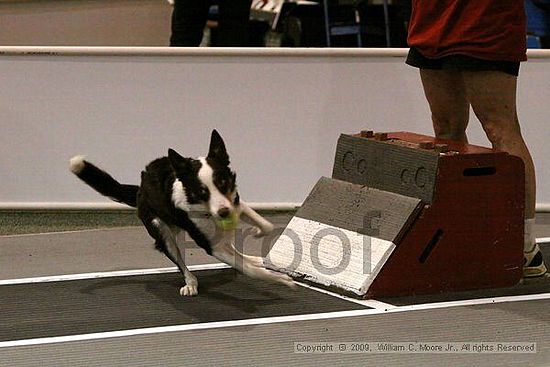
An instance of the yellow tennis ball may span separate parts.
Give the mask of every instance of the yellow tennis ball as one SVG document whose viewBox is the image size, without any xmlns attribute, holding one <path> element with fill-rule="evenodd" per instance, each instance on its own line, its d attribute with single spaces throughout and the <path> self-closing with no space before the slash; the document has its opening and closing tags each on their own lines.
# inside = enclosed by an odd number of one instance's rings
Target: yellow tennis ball
<svg viewBox="0 0 550 367">
<path fill-rule="evenodd" d="M 233 230 L 237 228 L 239 220 L 238 216 L 234 213 L 232 213 L 229 217 L 216 220 L 216 223 L 220 229 L 225 230 L 223 231 Z"/>
</svg>

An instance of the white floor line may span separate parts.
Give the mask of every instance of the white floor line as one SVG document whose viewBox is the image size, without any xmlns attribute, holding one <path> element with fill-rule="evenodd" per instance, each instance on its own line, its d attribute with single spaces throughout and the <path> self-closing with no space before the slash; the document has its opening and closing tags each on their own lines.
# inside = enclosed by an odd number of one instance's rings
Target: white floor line
<svg viewBox="0 0 550 367">
<path fill-rule="evenodd" d="M 369 307 L 376 309 L 387 311 L 400 306 L 398 306 L 373 299 L 367 299 L 369 300 L 364 300 L 365 304 Z"/>
<path fill-rule="evenodd" d="M 0 239 L 7 238 L 20 238 L 27 237 L 46 236 L 53 235 L 74 234 L 92 232 L 97 232 L 104 231 L 106 232 L 111 231 L 115 231 L 124 229 L 143 228 L 143 226 L 139 225 L 133 226 L 110 227 L 100 228 L 85 229 L 75 230 L 62 231 L 50 232 L 43 232 L 23 234 L 5 235 L 0 235 Z"/>
<path fill-rule="evenodd" d="M 324 294 L 338 298 L 367 307 L 386 311 L 392 308 L 396 307 L 396 306 L 378 301 L 374 300 L 367 300 L 357 299 L 343 295 L 330 291 L 313 286 L 308 284 L 297 282 L 298 285 Z"/>
<path fill-rule="evenodd" d="M 226 328 L 231 327 L 262 325 L 301 321 L 319 320 L 376 315 L 387 313 L 438 309 L 462 306 L 493 304 L 533 300 L 539 300 L 550 299 L 550 293 L 536 295 L 488 298 L 475 300 L 423 304 L 399 307 L 395 307 L 387 310 L 381 309 L 367 309 L 321 313 L 287 316 L 270 317 L 240 320 L 190 324 L 147 328 L 95 333 L 66 336 L 49 337 L 8 341 L 0 342 L 0 349 L 4 348 L 26 346 L 33 346 L 47 344 L 53 344 L 80 341 L 86 341 L 115 338 L 166 333 Z"/>
<path fill-rule="evenodd" d="M 378 310 L 368 309 L 364 310 L 346 311 L 300 315 L 258 318 L 252 319 L 202 323 L 136 329 L 97 333 L 68 336 L 50 337 L 9 341 L 0 342 L 0 349 L 9 347 L 26 346 L 46 344 L 52 344 L 77 341 L 84 341 L 133 336 L 188 331 L 202 330 L 242 326 L 246 326 L 270 324 L 286 322 L 329 319 L 340 317 L 349 317 L 380 312 Z"/>
<path fill-rule="evenodd" d="M 388 310 L 388 312 L 400 312 L 422 310 L 438 309 L 465 306 L 470 306 L 516 302 L 540 300 L 550 299 L 550 293 L 542 293 L 538 294 L 494 297 L 484 298 L 442 302 L 419 304 L 415 305 L 399 306 Z"/>
<path fill-rule="evenodd" d="M 38 277 L 0 280 L 0 286 L 5 285 L 27 284 L 53 282 L 80 280 L 105 278 L 131 276 L 148 275 L 171 273 L 180 271 L 175 267 L 169 267 L 167 268 L 155 268 L 149 269 L 127 270 L 76 274 L 57 275 Z M 226 264 L 222 263 L 211 263 L 213 264 L 192 265 L 188 266 L 190 271 L 212 270 L 231 268 Z"/>
<path fill-rule="evenodd" d="M 536 238 L 536 243 L 539 244 L 543 244 L 550 243 L 550 237 L 539 237 L 541 238 Z"/>
</svg>

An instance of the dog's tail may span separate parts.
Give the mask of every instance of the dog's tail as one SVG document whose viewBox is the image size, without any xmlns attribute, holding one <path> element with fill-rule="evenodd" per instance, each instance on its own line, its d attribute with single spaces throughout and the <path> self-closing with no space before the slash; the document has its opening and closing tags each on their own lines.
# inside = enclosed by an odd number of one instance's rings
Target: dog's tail
<svg viewBox="0 0 550 367">
<path fill-rule="evenodd" d="M 70 161 L 70 170 L 78 177 L 88 185 L 101 194 L 111 198 L 112 200 L 126 204 L 132 207 L 137 207 L 137 196 L 139 187 L 135 185 L 128 185 L 120 183 L 107 173 L 85 160 L 83 156 L 75 156 Z"/>
</svg>

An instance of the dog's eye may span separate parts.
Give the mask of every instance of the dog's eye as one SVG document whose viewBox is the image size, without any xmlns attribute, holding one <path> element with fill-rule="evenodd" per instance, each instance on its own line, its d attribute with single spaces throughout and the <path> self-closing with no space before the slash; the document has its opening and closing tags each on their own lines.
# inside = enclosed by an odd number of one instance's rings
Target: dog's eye
<svg viewBox="0 0 550 367">
<path fill-rule="evenodd" d="M 199 190 L 199 195 L 201 200 L 206 201 L 209 199 L 209 191 L 205 188 L 204 187 Z"/>
<path fill-rule="evenodd" d="M 225 179 L 220 179 L 217 184 L 217 186 L 221 192 L 226 193 L 228 192 L 230 188 L 229 187 L 229 182 Z"/>
</svg>

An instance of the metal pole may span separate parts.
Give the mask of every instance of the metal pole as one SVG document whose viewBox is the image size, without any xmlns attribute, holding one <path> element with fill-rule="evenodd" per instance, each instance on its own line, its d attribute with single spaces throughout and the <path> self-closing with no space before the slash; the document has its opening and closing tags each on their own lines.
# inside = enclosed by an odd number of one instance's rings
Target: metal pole
<svg viewBox="0 0 550 367">
<path fill-rule="evenodd" d="M 390 30 L 389 11 L 388 4 L 388 0 L 383 0 L 384 18 L 385 23 L 386 43 L 386 47 L 391 47 Z"/>
<path fill-rule="evenodd" d="M 325 25 L 325 31 L 326 35 L 327 47 L 331 47 L 331 34 L 329 20 L 329 6 L 328 4 L 329 0 L 322 0 L 323 2 L 323 6 Z"/>
</svg>

